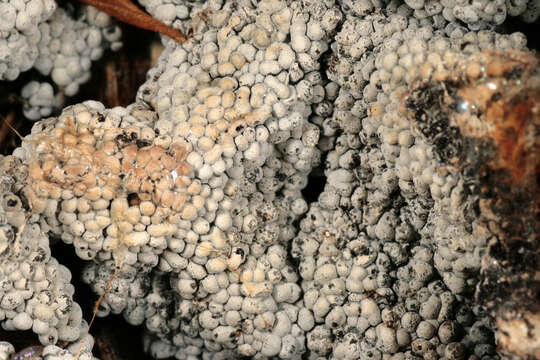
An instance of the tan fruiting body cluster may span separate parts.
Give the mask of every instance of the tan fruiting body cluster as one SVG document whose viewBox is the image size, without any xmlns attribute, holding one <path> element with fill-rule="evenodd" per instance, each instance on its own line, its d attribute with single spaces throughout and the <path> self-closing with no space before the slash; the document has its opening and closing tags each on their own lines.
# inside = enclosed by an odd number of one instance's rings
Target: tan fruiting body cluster
<svg viewBox="0 0 540 360">
<path fill-rule="evenodd" d="M 189 173 L 189 166 L 184 162 L 185 152 L 179 143 L 170 144 L 170 139 L 161 139 L 154 142 L 155 132 L 151 129 L 132 126 L 125 128 L 95 128 L 81 123 L 81 116 L 74 118 L 66 116 L 67 127 L 56 127 L 49 133 L 39 135 L 35 143 L 37 159 L 28 166 L 33 189 L 46 189 L 50 197 L 59 197 L 62 190 L 72 190 L 75 196 L 84 197 L 91 201 L 97 201 L 103 194 L 104 198 L 115 198 L 122 192 L 135 193 L 141 201 L 148 200 L 176 210 L 180 209 L 185 199 L 178 191 L 183 191 L 186 185 L 182 176 Z M 98 122 L 101 115 L 95 114 Z"/>
<path fill-rule="evenodd" d="M 191 167 L 185 162 L 186 144 L 179 140 L 172 142 L 170 136 L 159 136 L 149 127 L 130 125 L 122 128 L 115 126 L 101 114 L 87 111 L 60 117 L 56 124 L 54 119 L 44 122 L 39 132 L 24 140 L 32 149 L 33 155 L 28 158 L 29 180 L 24 193 L 33 212 L 43 214 L 54 232 L 66 241 L 75 241 L 79 238 L 90 244 L 95 244 L 95 248 L 90 248 L 86 258 L 93 258 L 97 252 L 111 252 L 124 246 L 133 247 L 146 245 L 151 235 L 159 237 L 177 230 L 171 225 L 181 218 L 192 217 L 192 208 L 186 204 L 197 185 L 190 181 Z"/>
</svg>

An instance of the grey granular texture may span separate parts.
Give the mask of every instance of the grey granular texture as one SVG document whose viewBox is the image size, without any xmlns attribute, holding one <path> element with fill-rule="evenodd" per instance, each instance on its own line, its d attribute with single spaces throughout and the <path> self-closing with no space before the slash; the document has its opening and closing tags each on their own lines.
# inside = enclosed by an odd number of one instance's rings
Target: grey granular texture
<svg viewBox="0 0 540 360">
<path fill-rule="evenodd" d="M 186 31 L 190 25 L 194 36 L 180 44 L 163 37 L 164 51 L 130 106 L 107 109 L 100 102 L 88 101 L 65 108 L 59 116 L 37 122 L 11 158 L 0 193 L 11 196 L 3 207 L 0 255 L 11 282 L 0 290 L 20 295 L 11 306 L 6 296 L 5 327 L 45 332 L 41 342 L 54 344 L 57 339 L 78 340 L 86 327 L 77 305 L 70 300 L 73 292 L 67 270 L 50 257 L 48 235 L 71 245 L 84 265 L 82 280 L 103 298 L 97 315 L 120 314 L 132 325 L 145 325 L 144 347 L 154 358 L 201 359 L 497 359 L 491 320 L 472 300 L 484 252 L 492 234 L 478 222 L 477 198 L 469 178 L 448 164 L 463 157 L 465 146 L 457 128 L 441 110 L 441 104 L 451 98 L 453 111 L 474 122 L 480 116 L 474 105 L 457 97 L 455 84 L 486 77 L 482 54 L 526 52 L 526 39 L 521 33 L 497 34 L 492 27 L 505 20 L 496 14 L 531 17 L 535 2 L 494 2 L 495 8 L 480 0 L 470 7 L 459 1 L 246 1 L 145 1 L 140 3 L 159 20 Z M 49 33 L 39 70 L 75 90 L 85 79 L 89 59 L 98 58 L 103 48 L 118 44 L 115 29 L 103 15 L 87 8 L 85 15 L 93 30 L 72 23 L 64 11 L 52 16 L 74 26 L 39 25 Z M 35 106 L 28 114 L 47 113 L 51 97 L 46 84 L 31 83 L 22 94 Z M 305 190 L 311 176 L 321 176 L 325 182 L 317 199 L 309 204 Z M 61 296 L 71 305 L 46 322 L 42 318 Z M 65 36 L 67 42 L 53 52 L 50 46 Z M 56 292 L 37 291 L 45 280 Z M 9 355 L 15 350 L 2 343 L 0 350 Z M 14 245 L 33 239 L 27 248 Z M 62 351 L 50 346 L 50 354 Z"/>
<path fill-rule="evenodd" d="M 31 330 L 38 335 L 42 344 L 54 344 L 58 341 L 71 342 L 78 340 L 85 331 L 81 308 L 73 300 L 74 286 L 70 283 L 71 277 L 70 271 L 51 256 L 48 238 L 38 218 L 31 215 L 30 210 L 33 204 L 22 195 L 20 185 L 26 181 L 27 172 L 24 166 L 12 156 L 0 158 L 0 166 L 2 173 L 0 180 L 1 199 L 0 210 L 0 313 L 2 327 L 6 330 Z"/>
<path fill-rule="evenodd" d="M 23 0 L 15 2 L 2 2 L 0 5 L 0 80 L 14 81 L 20 73 L 29 70 L 33 65 L 39 55 L 38 46 L 41 36 L 39 25 L 49 19 L 56 9 L 57 5 L 54 0 Z"/>
<path fill-rule="evenodd" d="M 37 45 L 38 49 L 38 54 L 33 67 L 43 75 L 49 76 L 56 85 L 62 87 L 65 96 L 72 96 L 78 93 L 80 86 L 89 80 L 91 73 L 91 64 L 101 58 L 106 49 L 118 50 L 122 45 L 120 41 L 121 31 L 108 15 L 90 6 L 82 6 L 76 20 L 64 8 L 58 8 L 52 15 L 49 20 L 39 25 L 40 39 Z"/>
<path fill-rule="evenodd" d="M 13 345 L 5 341 L 0 341 L 0 360 L 17 359 L 32 359 L 55 360 L 74 360 L 78 359 L 85 360 L 98 360 L 92 354 L 92 349 L 94 342 L 92 337 L 87 334 L 79 341 L 65 348 L 54 345 L 39 346 L 33 346 L 22 349 L 15 349 Z"/>
</svg>

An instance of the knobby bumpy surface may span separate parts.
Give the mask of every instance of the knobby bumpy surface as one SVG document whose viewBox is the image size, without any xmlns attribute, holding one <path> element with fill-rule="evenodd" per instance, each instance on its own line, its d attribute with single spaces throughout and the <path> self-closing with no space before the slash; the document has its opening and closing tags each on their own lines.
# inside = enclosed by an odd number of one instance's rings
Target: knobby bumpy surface
<svg viewBox="0 0 540 360">
<path fill-rule="evenodd" d="M 163 36 L 164 50 L 130 106 L 110 108 L 91 100 L 64 108 L 59 116 L 44 119 L 59 102 L 55 90 L 71 97 L 89 77 L 90 65 L 107 48 L 118 49 L 120 34 L 107 16 L 90 7 L 65 10 L 46 0 L 0 3 L 0 40 L 0 79 L 12 80 L 33 66 L 59 86 L 33 81 L 23 89 L 28 119 L 39 120 L 13 154 L 0 159 L 0 322 L 5 330 L 36 332 L 44 348 L 18 349 L 0 340 L 0 359 L 25 357 L 53 359 L 92 358 L 93 341 L 74 294 L 70 271 L 50 254 L 56 240 L 69 244 L 84 266 L 81 277 L 102 300 L 96 315 L 122 314 L 128 324 L 145 326 L 144 348 L 153 358 L 202 359 L 499 359 L 512 356 L 540 357 L 538 303 L 539 291 L 538 202 L 540 79 L 537 55 L 526 48 L 526 35 L 505 31 L 507 16 L 525 22 L 536 22 L 540 11 L 538 1 L 434 1 L 348 0 L 340 1 L 220 0 L 198 1 L 139 0 L 146 11 L 164 24 L 193 34 L 185 43 Z M 36 47 L 35 56 L 16 61 L 24 46 Z M 36 14 L 25 28 L 20 23 L 31 9 Z M 317 181 L 324 183 L 320 195 L 312 184 Z"/>
</svg>

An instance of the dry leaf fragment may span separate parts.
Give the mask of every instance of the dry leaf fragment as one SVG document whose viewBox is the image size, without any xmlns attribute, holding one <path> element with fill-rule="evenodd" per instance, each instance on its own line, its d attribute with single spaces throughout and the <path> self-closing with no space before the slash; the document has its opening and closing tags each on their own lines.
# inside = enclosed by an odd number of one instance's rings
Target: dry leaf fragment
<svg viewBox="0 0 540 360">
<path fill-rule="evenodd" d="M 168 26 L 144 12 L 129 0 L 76 0 L 79 2 L 93 6 L 100 10 L 117 19 L 128 24 L 144 29 L 161 33 L 170 37 L 178 42 L 183 42 L 187 40 L 187 37 L 178 30 Z"/>
</svg>

